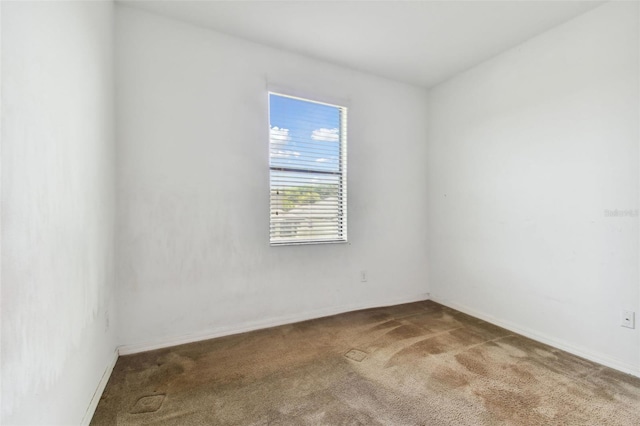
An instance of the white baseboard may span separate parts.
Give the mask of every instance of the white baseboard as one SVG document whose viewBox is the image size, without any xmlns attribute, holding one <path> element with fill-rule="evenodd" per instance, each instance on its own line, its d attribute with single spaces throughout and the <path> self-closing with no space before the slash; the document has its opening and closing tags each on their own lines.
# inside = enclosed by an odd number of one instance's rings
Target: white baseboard
<svg viewBox="0 0 640 426">
<path fill-rule="evenodd" d="M 80 425 L 84 426 L 88 426 L 92 419 L 101 397 L 111 376 L 113 370 L 117 361 L 118 357 L 118 352 L 119 351 L 115 350 L 106 367 L 99 383 L 96 389 L 89 405 Z"/>
<path fill-rule="evenodd" d="M 630 365 L 593 352 L 564 343 L 540 333 L 507 321 L 501 320 L 491 316 L 451 301 L 431 295 L 430 299 L 435 302 L 469 315 L 506 329 L 537 341 L 586 359 L 614 369 L 640 378 L 640 370 L 639 366 Z"/>
<path fill-rule="evenodd" d="M 396 299 L 363 303 L 357 303 L 321 309 L 295 314 L 229 326 L 225 326 L 201 332 L 163 338 L 147 342 L 128 344 L 123 345 L 118 348 L 118 354 L 123 355 L 132 354 L 179 345 L 189 343 L 220 337 L 288 324 L 359 310 L 429 300 L 429 293 L 422 293 L 417 295 L 404 297 Z"/>
</svg>

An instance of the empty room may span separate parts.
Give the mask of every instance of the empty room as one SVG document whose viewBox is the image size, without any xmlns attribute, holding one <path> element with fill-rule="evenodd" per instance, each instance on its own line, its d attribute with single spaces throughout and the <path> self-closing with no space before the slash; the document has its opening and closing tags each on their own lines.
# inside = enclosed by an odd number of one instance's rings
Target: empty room
<svg viewBox="0 0 640 426">
<path fill-rule="evenodd" d="M 640 425 L 640 227 L 640 1 L 58 1 L 0 1 L 1 29 L 1 425 Z"/>
</svg>

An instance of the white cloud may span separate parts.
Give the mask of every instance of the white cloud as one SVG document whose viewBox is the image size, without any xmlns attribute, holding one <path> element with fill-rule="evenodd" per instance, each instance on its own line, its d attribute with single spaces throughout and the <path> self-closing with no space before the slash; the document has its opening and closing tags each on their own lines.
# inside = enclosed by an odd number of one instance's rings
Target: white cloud
<svg viewBox="0 0 640 426">
<path fill-rule="evenodd" d="M 280 128 L 276 127 L 270 127 L 270 142 L 272 147 L 277 147 L 282 146 L 287 144 L 290 139 L 289 133 L 289 129 Z"/>
<path fill-rule="evenodd" d="M 275 149 L 274 151 L 273 148 L 270 152 L 270 157 L 273 158 L 281 158 L 298 157 L 301 155 L 300 152 L 293 151 L 289 150 L 279 150 Z"/>
<path fill-rule="evenodd" d="M 331 142 L 337 142 L 339 139 L 339 129 L 337 128 L 330 129 L 324 128 L 317 129 L 313 130 L 311 137 L 314 140 L 326 141 Z"/>
<path fill-rule="evenodd" d="M 330 161 L 329 159 L 325 158 L 320 158 L 314 161 L 318 162 L 322 162 L 321 163 Z"/>
</svg>

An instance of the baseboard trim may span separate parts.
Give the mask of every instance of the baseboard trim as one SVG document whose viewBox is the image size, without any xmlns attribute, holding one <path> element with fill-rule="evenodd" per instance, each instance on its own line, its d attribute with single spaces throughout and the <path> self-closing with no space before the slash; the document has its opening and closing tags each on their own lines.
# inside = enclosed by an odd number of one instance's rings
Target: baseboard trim
<svg viewBox="0 0 640 426">
<path fill-rule="evenodd" d="M 629 364 L 623 363 L 605 356 L 582 349 L 559 341 L 555 339 L 530 329 L 524 328 L 508 321 L 501 320 L 468 307 L 454 302 L 431 295 L 430 299 L 438 303 L 461 312 L 514 332 L 529 338 L 575 355 L 633 376 L 640 377 L 640 368 Z"/>
<path fill-rule="evenodd" d="M 88 408 L 87 409 L 81 423 L 82 426 L 89 426 L 99 402 L 102 395 L 105 389 L 110 378 L 116 363 L 119 355 L 117 348 L 113 353 L 113 354 L 106 367 L 99 383 L 94 393 Z"/>
<path fill-rule="evenodd" d="M 357 303 L 315 310 L 297 314 L 278 317 L 265 320 L 247 322 L 241 325 L 221 327 L 197 333 L 167 337 L 147 342 L 121 345 L 118 349 L 119 355 L 127 355 L 210 339 L 288 324 L 359 310 L 429 300 L 429 293 L 419 293 L 421 294 L 389 300 Z"/>
</svg>

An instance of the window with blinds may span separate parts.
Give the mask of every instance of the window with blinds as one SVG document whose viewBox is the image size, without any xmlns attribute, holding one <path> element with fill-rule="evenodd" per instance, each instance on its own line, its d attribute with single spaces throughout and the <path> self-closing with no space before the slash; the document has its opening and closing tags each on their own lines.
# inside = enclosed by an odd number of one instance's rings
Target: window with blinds
<svg viewBox="0 0 640 426">
<path fill-rule="evenodd" d="M 347 203 L 346 166 L 347 162 L 346 139 L 347 108 L 274 93 L 269 93 L 269 110 L 270 132 L 269 150 L 270 156 L 270 245 L 312 244 L 347 241 Z"/>
</svg>

